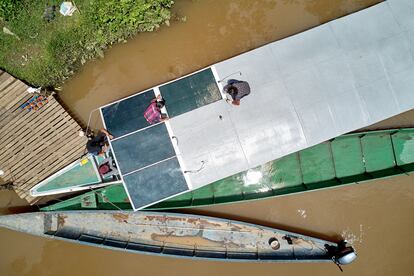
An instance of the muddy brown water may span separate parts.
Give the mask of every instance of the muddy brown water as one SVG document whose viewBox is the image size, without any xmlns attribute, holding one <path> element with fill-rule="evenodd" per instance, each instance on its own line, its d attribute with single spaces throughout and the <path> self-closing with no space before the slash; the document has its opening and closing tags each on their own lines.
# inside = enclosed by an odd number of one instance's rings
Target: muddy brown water
<svg viewBox="0 0 414 276">
<path fill-rule="evenodd" d="M 265 1 L 238 0 L 214 1 L 183 1 L 177 1 L 174 11 L 179 15 L 188 17 L 185 23 L 175 22 L 155 33 L 143 34 L 125 44 L 114 47 L 107 52 L 104 59 L 87 64 L 81 72 L 63 87 L 62 100 L 79 119 L 86 123 L 91 109 L 157 84 L 177 77 L 229 57 L 320 24 L 373 4 L 378 1 L 350 0 L 301 1 L 297 0 Z M 239 219 L 334 240 L 345 238 L 354 244 L 360 257 L 355 263 L 344 268 L 347 275 L 414 275 L 412 264 L 414 258 L 412 230 L 414 226 L 414 175 L 405 175 L 357 185 L 259 201 L 190 210 L 194 213 Z M 62 275 L 233 275 L 340 275 L 339 271 L 333 264 L 252 264 L 194 261 L 137 255 L 48 240 L 7 230 L 0 229 L 0 275 Z M 28 210 L 12 191 L 0 191 L 0 213 L 6 213 Z M 414 110 L 370 127 L 370 129 L 414 125 Z M 94 127 L 99 127 L 98 119 L 93 118 Z"/>
</svg>

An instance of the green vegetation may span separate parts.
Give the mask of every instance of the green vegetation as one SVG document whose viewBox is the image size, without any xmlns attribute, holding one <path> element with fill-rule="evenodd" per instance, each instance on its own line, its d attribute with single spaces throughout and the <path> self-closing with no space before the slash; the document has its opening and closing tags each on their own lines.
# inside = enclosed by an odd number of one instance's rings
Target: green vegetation
<svg viewBox="0 0 414 276">
<path fill-rule="evenodd" d="M 163 24 L 168 24 L 171 16 L 170 9 L 174 2 L 170 0 L 80 0 L 74 1 L 78 9 L 72 16 L 63 16 L 58 12 L 62 0 L 0 0 L 0 67 L 14 75 L 36 86 L 58 86 L 88 60 L 98 57 L 103 57 L 104 50 L 114 43 L 122 42 L 139 32 L 154 31 Z"/>
</svg>

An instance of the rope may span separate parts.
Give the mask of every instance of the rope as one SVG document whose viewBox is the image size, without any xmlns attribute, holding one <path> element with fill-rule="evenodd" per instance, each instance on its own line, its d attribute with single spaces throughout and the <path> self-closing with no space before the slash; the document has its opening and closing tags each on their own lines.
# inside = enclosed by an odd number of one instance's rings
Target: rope
<svg viewBox="0 0 414 276">
<path fill-rule="evenodd" d="M 222 82 L 229 77 L 233 75 L 238 74 L 240 77 L 242 74 L 242 72 L 241 71 L 237 71 L 237 72 L 232 73 L 223 78 L 218 81 L 218 83 L 221 83 Z"/>
<path fill-rule="evenodd" d="M 187 170 L 183 172 L 186 173 L 197 173 L 201 171 L 203 169 L 204 169 L 205 165 L 207 162 L 208 161 L 202 160 L 201 163 L 201 167 L 199 169 L 195 170 Z"/>
<path fill-rule="evenodd" d="M 109 203 L 114 207 L 120 211 L 124 211 L 123 210 L 109 200 L 108 200 L 101 195 L 102 194 L 97 193 L 94 189 L 90 187 L 90 190 L 98 196 L 105 202 L 108 202 Z"/>
<path fill-rule="evenodd" d="M 92 110 L 89 115 L 87 126 L 85 132 L 86 137 L 88 134 L 88 130 L 90 129 L 89 126 L 90 128 L 91 118 L 92 114 L 100 108 L 96 108 Z"/>
<path fill-rule="evenodd" d="M 89 135 L 91 120 L 92 114 L 100 108 L 96 108 L 92 110 L 89 115 L 88 121 L 84 134 L 87 138 L 88 139 L 89 139 Z M 84 158 L 88 153 L 87 151 L 86 144 L 83 152 L 80 157 L 80 159 Z"/>
</svg>

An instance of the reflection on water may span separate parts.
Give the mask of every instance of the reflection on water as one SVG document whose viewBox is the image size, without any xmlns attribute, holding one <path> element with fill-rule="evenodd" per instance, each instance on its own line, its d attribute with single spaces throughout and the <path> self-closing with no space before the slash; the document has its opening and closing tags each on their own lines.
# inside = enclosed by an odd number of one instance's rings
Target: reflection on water
<svg viewBox="0 0 414 276">
<path fill-rule="evenodd" d="M 256 47 L 306 29 L 376 2 L 365 0 L 282 0 L 278 1 L 226 0 L 221 1 L 205 0 L 201 1 L 181 0 L 176 4 L 175 11 L 178 15 L 187 17 L 187 22 L 173 24 L 155 33 L 144 34 L 125 44 L 114 47 L 106 55 L 105 59 L 90 63 L 71 81 L 65 85 L 62 99 L 81 120 L 86 121 L 91 110 L 101 105 L 163 82 Z M 411 275 L 414 253 L 411 249 L 414 244 L 414 237 L 411 233 L 414 226 L 414 175 L 374 181 L 364 184 L 266 200 L 192 210 L 190 212 L 244 220 L 334 240 L 344 237 L 353 242 L 358 251 L 359 259 L 352 265 L 344 268 L 348 275 Z M 60 275 L 209 275 L 305 275 L 340 275 L 339 270 L 332 264 L 249 264 L 200 262 L 129 254 L 37 238 L 2 229 L 0 233 L 0 275 Z M 414 111 L 396 117 L 373 127 L 390 127 L 402 125 L 411 125 L 414 121 Z M 2 212 L 10 212 L 10 206 L 22 204 L 12 193 L 0 190 L 0 205 Z M 260 176 L 254 173 L 248 176 L 250 182 L 256 181 Z"/>
</svg>

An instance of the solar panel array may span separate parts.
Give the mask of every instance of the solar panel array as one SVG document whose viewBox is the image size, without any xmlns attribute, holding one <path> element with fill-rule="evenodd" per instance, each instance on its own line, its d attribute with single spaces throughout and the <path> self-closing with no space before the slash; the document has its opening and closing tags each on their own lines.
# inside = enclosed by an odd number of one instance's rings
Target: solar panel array
<svg viewBox="0 0 414 276">
<path fill-rule="evenodd" d="M 221 95 L 210 68 L 197 73 L 164 85 L 132 96 L 101 108 L 101 112 L 105 127 L 115 138 L 111 142 L 112 150 L 133 208 L 137 210 L 153 204 L 167 198 L 184 192 L 190 189 L 177 156 L 178 147 L 173 147 L 171 128 L 167 128 L 168 122 L 163 122 L 151 125 L 146 120 L 143 115 L 145 110 L 157 93 L 161 94 L 166 101 L 166 109 L 169 116 L 171 118 L 221 99 Z"/>
</svg>

